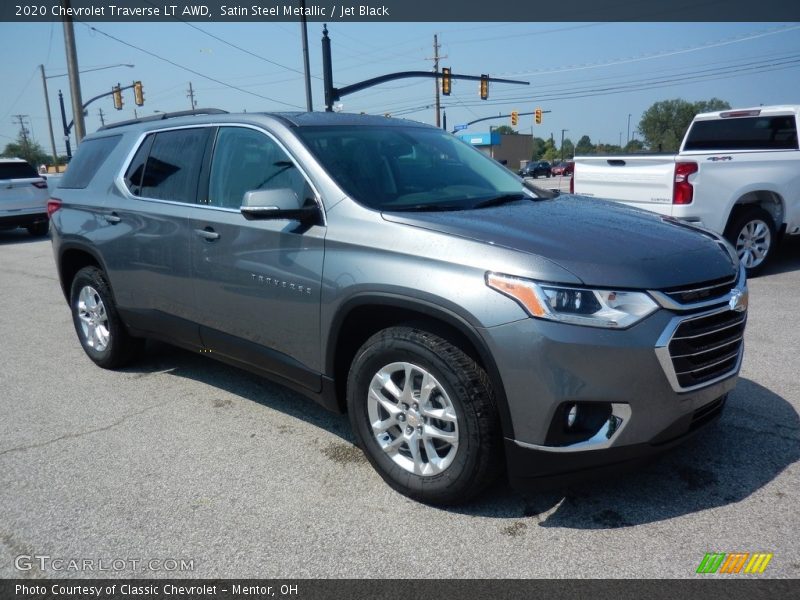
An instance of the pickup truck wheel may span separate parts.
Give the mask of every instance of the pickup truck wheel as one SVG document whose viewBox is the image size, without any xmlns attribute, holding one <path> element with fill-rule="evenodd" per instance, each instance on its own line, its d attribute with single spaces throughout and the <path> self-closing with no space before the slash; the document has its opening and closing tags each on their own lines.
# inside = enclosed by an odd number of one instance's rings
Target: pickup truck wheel
<svg viewBox="0 0 800 600">
<path fill-rule="evenodd" d="M 777 240 L 775 225 L 771 215 L 763 209 L 758 207 L 750 207 L 741 210 L 733 217 L 725 231 L 725 236 L 734 247 L 747 272 L 748 277 L 757 275 L 763 268 L 772 254 L 774 246 Z"/>
<path fill-rule="evenodd" d="M 499 471 L 500 445 L 499 427 L 490 381 L 480 366 L 456 346 L 431 333 L 411 327 L 392 327 L 372 336 L 358 351 L 349 372 L 347 394 L 349 417 L 358 443 L 375 469 L 397 491 L 417 500 L 434 504 L 456 504 L 472 498 L 489 484 Z"/>
<path fill-rule="evenodd" d="M 72 281 L 70 303 L 75 329 L 82 346 L 88 357 L 100 367 L 111 369 L 120 367 L 127 363 L 143 346 L 144 340 L 130 336 L 124 326 L 118 314 L 110 289 L 103 272 L 95 267 L 85 267 L 78 272 Z"/>
</svg>

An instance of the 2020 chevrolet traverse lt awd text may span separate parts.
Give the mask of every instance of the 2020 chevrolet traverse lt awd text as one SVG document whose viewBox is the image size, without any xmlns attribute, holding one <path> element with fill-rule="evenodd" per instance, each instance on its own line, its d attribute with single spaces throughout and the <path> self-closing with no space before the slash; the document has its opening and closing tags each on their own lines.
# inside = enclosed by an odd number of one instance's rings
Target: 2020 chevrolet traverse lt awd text
<svg viewBox="0 0 800 600">
<path fill-rule="evenodd" d="M 88 356 L 101 367 L 118 368 L 140 351 L 143 338 L 159 338 L 265 375 L 337 411 L 347 411 L 357 441 L 376 470 L 395 489 L 421 501 L 445 504 L 468 500 L 506 470 L 512 483 L 523 488 L 637 461 L 678 443 L 717 417 L 735 384 L 742 358 L 748 294 L 743 270 L 730 246 L 717 235 L 668 218 L 607 202 L 540 191 L 471 147 L 439 129 L 407 121 L 368 116 L 324 113 L 231 114 L 209 109 L 193 115 L 163 115 L 103 128 L 83 141 L 50 207 L 54 257 L 80 342 Z"/>
</svg>

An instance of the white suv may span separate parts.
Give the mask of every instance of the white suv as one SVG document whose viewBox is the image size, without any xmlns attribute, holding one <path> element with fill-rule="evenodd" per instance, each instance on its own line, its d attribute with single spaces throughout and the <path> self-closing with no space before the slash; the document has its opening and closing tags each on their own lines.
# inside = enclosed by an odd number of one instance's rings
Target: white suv
<svg viewBox="0 0 800 600">
<path fill-rule="evenodd" d="M 47 204 L 49 197 L 47 182 L 29 163 L 22 159 L 16 158 L 0 158 L 0 229 L 12 229 L 18 227 L 26 227 L 29 233 L 34 236 L 43 236 L 47 234 L 49 229 L 49 224 L 47 212 Z"/>
</svg>

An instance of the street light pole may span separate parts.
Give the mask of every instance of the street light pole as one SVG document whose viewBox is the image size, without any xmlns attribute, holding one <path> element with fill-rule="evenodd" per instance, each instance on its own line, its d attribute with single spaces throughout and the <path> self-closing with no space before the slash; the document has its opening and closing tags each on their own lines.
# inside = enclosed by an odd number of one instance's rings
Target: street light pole
<svg viewBox="0 0 800 600">
<path fill-rule="evenodd" d="M 46 104 L 46 109 L 49 131 L 49 135 L 51 144 L 52 156 L 57 173 L 58 171 L 59 163 L 55 144 L 52 121 L 47 84 L 45 74 L 44 65 L 40 64 L 40 68 Z"/>
<path fill-rule="evenodd" d="M 561 152 L 561 159 L 563 162 L 564 156 L 564 135 L 566 131 L 570 131 L 567 129 L 562 129 L 561 132 L 561 144 L 560 148 Z"/>
</svg>

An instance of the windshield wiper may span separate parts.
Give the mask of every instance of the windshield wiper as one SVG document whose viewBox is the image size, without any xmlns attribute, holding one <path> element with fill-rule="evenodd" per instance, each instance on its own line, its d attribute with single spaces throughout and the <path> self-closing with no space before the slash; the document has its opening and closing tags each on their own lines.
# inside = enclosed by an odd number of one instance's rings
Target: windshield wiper
<svg viewBox="0 0 800 600">
<path fill-rule="evenodd" d="M 496 206 L 516 201 L 530 199 L 529 197 L 519 193 L 512 194 L 508 194 L 502 195 L 481 201 L 473 205 L 470 209 L 476 209 Z"/>
<path fill-rule="evenodd" d="M 394 207 L 386 207 L 382 209 L 386 212 L 428 212 L 451 211 L 456 211 L 463 210 L 467 207 L 456 205 L 447 205 L 432 203 L 427 204 L 422 204 Z"/>
</svg>

